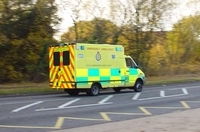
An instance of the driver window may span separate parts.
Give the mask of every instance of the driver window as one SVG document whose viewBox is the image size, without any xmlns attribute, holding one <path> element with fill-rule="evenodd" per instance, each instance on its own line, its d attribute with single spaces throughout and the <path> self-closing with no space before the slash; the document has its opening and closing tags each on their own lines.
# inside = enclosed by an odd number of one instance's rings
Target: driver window
<svg viewBox="0 0 200 132">
<path fill-rule="evenodd" d="M 137 66 L 132 62 L 132 60 L 130 58 L 125 58 L 126 62 L 126 66 L 130 68 L 133 68 Z"/>
<path fill-rule="evenodd" d="M 132 67 L 131 60 L 130 58 L 125 58 L 126 62 L 126 66 L 130 68 Z"/>
</svg>

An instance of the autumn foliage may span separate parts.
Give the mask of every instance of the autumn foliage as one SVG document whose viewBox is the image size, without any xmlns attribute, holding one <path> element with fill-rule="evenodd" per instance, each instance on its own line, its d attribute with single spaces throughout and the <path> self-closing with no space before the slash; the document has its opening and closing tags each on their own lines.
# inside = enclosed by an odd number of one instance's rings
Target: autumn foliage
<svg viewBox="0 0 200 132">
<path fill-rule="evenodd" d="M 106 14 L 107 18 L 100 16 L 95 16 L 94 11 L 105 11 L 97 2 L 99 0 L 89 1 L 81 6 L 85 8 L 83 9 L 77 4 L 81 4 L 82 0 L 77 0 L 77 3 L 68 0 L 62 5 L 73 12 L 71 14 L 74 24 L 62 35 L 61 42 L 59 42 L 53 38 L 56 32 L 55 28 L 60 21 L 56 14 L 59 6 L 55 5 L 55 0 L 0 0 L 0 83 L 28 81 L 37 82 L 48 80 L 48 46 L 52 44 L 66 42 L 74 42 L 104 44 L 104 43 L 113 44 L 120 44 L 124 45 L 127 54 L 131 55 L 140 66 L 147 76 L 159 76 L 181 74 L 191 74 L 200 73 L 200 17 L 198 13 L 192 16 L 186 17 L 181 20 L 174 25 L 172 30 L 162 30 L 158 24 L 167 9 L 171 9 L 169 4 L 167 4 L 161 0 L 141 1 L 141 3 L 135 4 L 135 1 L 127 0 L 128 4 L 121 3 L 119 0 L 113 0 L 109 2 L 110 12 L 108 13 L 100 12 L 100 14 Z M 78 13 L 86 14 L 86 10 L 91 19 L 84 20 L 82 19 L 78 19 Z M 145 18 L 145 23 L 142 23 L 143 18 Z M 151 27 L 156 27 L 156 31 Z M 96 6 L 89 5 L 93 3 Z M 141 10 L 138 13 L 136 9 Z M 133 8 L 137 6 L 139 8 Z"/>
<path fill-rule="evenodd" d="M 37 82 L 46 80 L 48 76 L 48 56 L 47 58 L 48 53 L 47 49 L 49 44 L 56 43 L 53 39 L 54 32 L 55 32 L 51 25 L 52 24 L 57 22 L 55 15 L 52 15 L 57 12 L 56 6 L 53 5 L 54 0 L 42 0 L 36 1 L 22 0 L 18 0 L 14 1 L 10 0 L 0 0 L 0 83 L 12 82 L 31 81 Z"/>
<path fill-rule="evenodd" d="M 116 25 L 110 21 L 103 19 L 95 19 L 91 21 L 81 21 L 77 23 L 78 32 L 77 33 L 79 37 L 77 39 L 75 33 L 74 26 L 70 27 L 68 32 L 64 33 L 62 36 L 62 41 L 67 42 L 73 41 L 77 40 L 77 42 L 93 43 L 101 44 L 105 43 L 114 44 L 120 44 L 124 45 L 127 54 L 131 55 L 140 66 L 145 72 L 149 76 L 162 76 L 166 75 L 187 74 L 191 74 L 200 73 L 200 29 L 200 18 L 197 14 L 196 16 L 191 16 L 183 19 L 173 26 L 173 30 L 167 31 L 139 31 L 141 32 L 132 31 L 129 26 L 120 27 Z M 135 38 L 138 37 L 138 40 Z"/>
</svg>

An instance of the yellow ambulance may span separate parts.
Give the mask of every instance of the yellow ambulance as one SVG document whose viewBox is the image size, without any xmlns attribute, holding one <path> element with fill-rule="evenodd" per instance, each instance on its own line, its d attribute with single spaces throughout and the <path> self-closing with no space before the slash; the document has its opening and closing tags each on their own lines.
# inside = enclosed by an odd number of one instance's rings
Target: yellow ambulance
<svg viewBox="0 0 200 132">
<path fill-rule="evenodd" d="M 122 45 L 97 44 L 74 43 L 70 43 L 68 44 L 62 44 L 49 46 L 49 78 L 50 88 L 57 89 L 62 89 L 70 95 L 77 95 L 81 92 L 85 92 L 89 95 L 95 96 L 99 94 L 100 90 L 104 89 L 111 88 L 116 92 L 120 92 L 124 88 L 132 89 L 136 92 L 141 92 L 145 81 L 145 75 L 138 67 L 134 60 L 129 56 L 125 55 L 124 48 Z"/>
</svg>

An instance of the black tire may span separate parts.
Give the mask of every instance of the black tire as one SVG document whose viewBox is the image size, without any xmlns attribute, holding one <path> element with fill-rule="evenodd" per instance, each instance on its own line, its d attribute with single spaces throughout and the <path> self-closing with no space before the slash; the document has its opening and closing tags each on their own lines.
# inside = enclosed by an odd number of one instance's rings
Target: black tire
<svg viewBox="0 0 200 132">
<path fill-rule="evenodd" d="M 68 90 L 66 91 L 69 95 L 73 96 L 77 96 L 79 93 L 79 91 L 75 90 Z"/>
<path fill-rule="evenodd" d="M 86 95 L 95 96 L 99 95 L 100 90 L 101 88 L 100 84 L 96 83 L 94 83 L 89 90 L 90 91 L 85 92 L 88 94 Z"/>
<path fill-rule="evenodd" d="M 121 90 L 121 88 L 113 88 L 113 90 L 117 93 L 119 93 Z"/>
<path fill-rule="evenodd" d="M 133 88 L 135 92 L 141 92 L 143 88 L 143 84 L 142 81 L 138 80 L 137 80 Z"/>
</svg>

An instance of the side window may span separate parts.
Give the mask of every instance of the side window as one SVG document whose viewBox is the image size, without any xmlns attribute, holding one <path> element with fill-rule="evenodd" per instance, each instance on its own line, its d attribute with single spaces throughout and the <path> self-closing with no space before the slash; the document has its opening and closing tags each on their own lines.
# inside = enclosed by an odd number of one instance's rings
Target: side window
<svg viewBox="0 0 200 132">
<path fill-rule="evenodd" d="M 129 58 L 125 58 L 126 62 L 126 66 L 130 68 L 134 68 L 137 67 L 135 63 L 133 63 L 133 61 Z"/>
<path fill-rule="evenodd" d="M 60 52 L 54 52 L 54 57 L 53 55 L 54 59 L 53 62 L 54 60 L 54 66 L 59 66 L 60 64 Z"/>
</svg>

